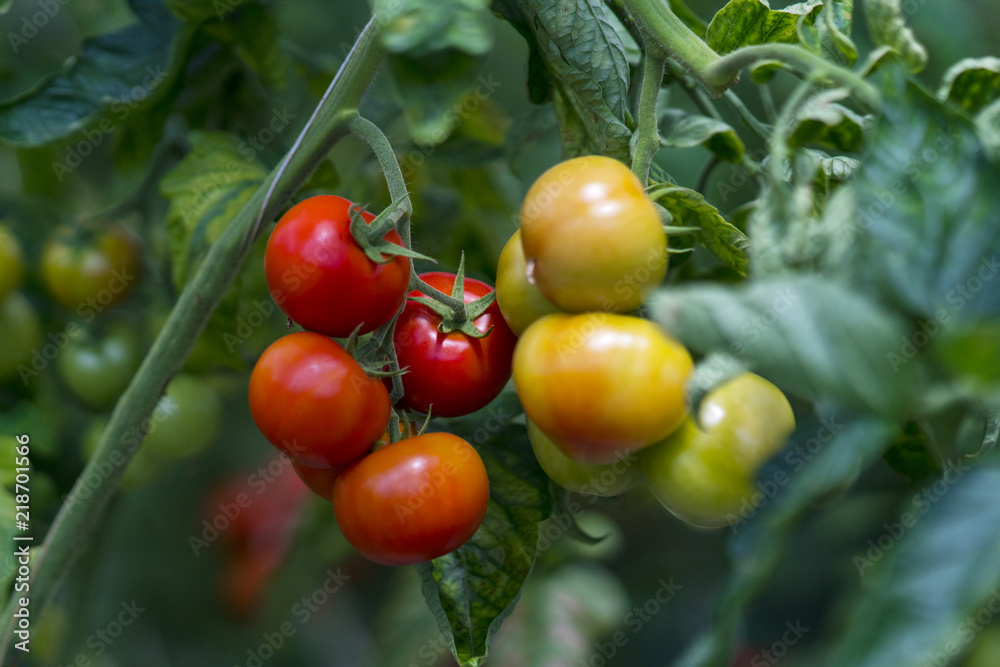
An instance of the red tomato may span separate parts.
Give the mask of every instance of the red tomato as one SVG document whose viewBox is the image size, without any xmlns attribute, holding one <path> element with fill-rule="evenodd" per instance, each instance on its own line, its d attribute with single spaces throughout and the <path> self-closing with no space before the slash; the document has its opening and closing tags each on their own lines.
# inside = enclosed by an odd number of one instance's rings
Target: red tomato
<svg viewBox="0 0 1000 667">
<path fill-rule="evenodd" d="M 262 354 L 252 373 L 249 388 L 249 403 L 252 416 L 259 429 L 270 442 L 293 459 L 312 467 L 329 468 L 347 463 L 365 454 L 387 426 L 391 408 L 388 393 L 380 381 L 370 378 L 350 355 L 335 341 L 316 333 L 298 332 L 280 338 Z"/>
<path fill-rule="evenodd" d="M 389 321 L 404 301 L 409 284 L 410 260 L 399 255 L 386 264 L 379 264 L 369 259 L 350 233 L 349 209 L 354 204 L 341 197 L 325 195 L 309 198 L 292 207 L 278 222 L 268 242 L 265 253 L 265 271 L 269 290 L 274 300 L 291 319 L 305 328 L 334 337 L 346 337 L 361 323 L 361 333 L 370 332 Z M 383 239 L 402 247 L 402 240 L 396 231 L 390 230 Z M 363 211 L 362 216 L 368 223 L 375 218 L 372 214 Z"/>
<path fill-rule="evenodd" d="M 334 483 L 342 468 L 341 466 L 330 468 L 316 468 L 304 465 L 297 461 L 293 461 L 292 464 L 295 472 L 304 484 L 312 491 L 319 496 L 327 500 L 331 500 L 332 496 Z"/>
<path fill-rule="evenodd" d="M 334 483 L 333 508 L 338 525 L 346 539 L 363 555 L 378 563 L 395 566 L 414 564 L 442 556 L 458 548 L 472 537 L 484 519 L 489 499 L 489 484 L 484 464 L 474 448 L 458 436 L 446 433 L 432 433 L 399 441 L 376 451 L 344 470 Z"/>
<path fill-rule="evenodd" d="M 409 371 L 402 376 L 404 394 L 399 405 L 425 413 L 432 409 L 435 416 L 452 417 L 468 414 L 483 407 L 499 394 L 511 375 L 511 361 L 516 340 L 495 302 L 472 323 L 479 331 L 486 332 L 492 327 L 492 333 L 478 340 L 460 332 L 442 333 L 437 329 L 443 318 L 424 305 L 409 300 L 396 323 L 394 343 L 400 368 L 407 367 Z M 456 275 L 432 271 L 420 277 L 431 286 L 447 294 L 452 292 Z M 490 293 L 493 288 L 480 281 L 466 278 L 464 284 L 464 302 L 469 303 Z M 421 292 L 414 290 L 409 296 L 425 296 Z"/>
</svg>

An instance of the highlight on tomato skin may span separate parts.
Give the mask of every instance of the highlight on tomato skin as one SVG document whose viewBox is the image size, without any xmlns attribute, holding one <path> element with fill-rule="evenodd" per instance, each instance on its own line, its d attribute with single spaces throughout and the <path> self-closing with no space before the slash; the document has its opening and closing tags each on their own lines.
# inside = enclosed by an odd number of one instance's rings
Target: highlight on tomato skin
<svg viewBox="0 0 1000 667">
<path fill-rule="evenodd" d="M 362 555 L 377 563 L 393 566 L 409 565 L 437 558 L 453 551 L 470 539 L 484 520 L 489 502 L 489 482 L 483 461 L 474 448 L 460 437 L 447 433 L 430 433 L 399 441 L 377 450 L 342 471 L 335 481 L 332 501 L 335 519 L 344 536 Z"/>
</svg>

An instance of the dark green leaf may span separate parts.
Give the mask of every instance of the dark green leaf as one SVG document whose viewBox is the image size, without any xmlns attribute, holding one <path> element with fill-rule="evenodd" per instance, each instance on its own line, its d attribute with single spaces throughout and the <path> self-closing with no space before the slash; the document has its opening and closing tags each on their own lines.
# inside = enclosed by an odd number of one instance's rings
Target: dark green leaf
<svg viewBox="0 0 1000 667">
<path fill-rule="evenodd" d="M 813 0 L 796 4 L 781 10 L 772 10 L 766 0 L 731 0 L 728 4 L 717 13 L 708 27 L 706 39 L 710 47 L 722 54 L 731 52 L 744 46 L 774 42 L 794 43 L 798 41 L 796 23 L 800 17 L 805 17 L 805 23 L 811 26 L 823 7 L 822 0 Z"/>
<path fill-rule="evenodd" d="M 970 122 L 912 84 L 901 80 L 886 89 L 884 110 L 868 154 L 855 182 L 858 200 L 857 225 L 852 251 L 843 269 L 861 290 L 875 293 L 918 316 L 964 323 L 1000 315 L 1000 290 L 990 282 L 998 276 L 996 249 L 1000 247 L 1000 228 L 996 216 L 1000 206 L 1000 169 L 985 158 Z"/>
<path fill-rule="evenodd" d="M 911 483 L 919 482 L 932 475 L 938 475 L 941 471 L 941 462 L 934 452 L 934 448 L 927 435 L 915 422 L 908 422 L 901 434 L 883 456 L 887 463 L 896 471 L 908 477 Z"/>
<path fill-rule="evenodd" d="M 734 226 L 727 222 L 715 207 L 708 203 L 700 193 L 686 188 L 677 187 L 662 191 L 656 200 L 673 215 L 675 225 L 697 227 L 701 229 L 699 237 L 703 244 L 727 266 L 743 276 L 747 275 L 749 239 Z"/>
<path fill-rule="evenodd" d="M 939 99 L 954 103 L 971 115 L 976 114 L 1000 96 L 1000 58 L 992 57 L 964 59 L 952 66 L 944 76 L 942 85 L 938 93 Z"/>
<path fill-rule="evenodd" d="M 240 5 L 240 11 L 224 22 L 211 22 L 203 26 L 204 31 L 218 41 L 231 47 L 238 57 L 271 88 L 280 90 L 286 88 L 295 76 L 295 67 L 292 60 L 281 46 L 278 26 L 266 8 L 255 2 Z"/>
<path fill-rule="evenodd" d="M 165 5 L 179 17 L 191 23 L 200 23 L 209 19 L 223 19 L 236 8 L 248 2 L 248 0 L 165 0 Z"/>
<path fill-rule="evenodd" d="M 915 364 L 895 361 L 908 332 L 903 324 L 874 304 L 828 280 L 811 277 L 761 281 L 742 289 L 702 285 L 685 287 L 675 286 L 652 297 L 652 316 L 696 353 L 728 352 L 790 393 L 814 400 L 831 399 L 845 406 L 879 414 L 897 416 L 909 410 L 917 385 Z"/>
<path fill-rule="evenodd" d="M 804 105 L 797 115 L 796 124 L 789 138 L 789 146 L 801 146 L 816 144 L 836 149 L 843 152 L 855 152 L 862 146 L 865 118 L 837 102 L 849 96 L 847 92 L 842 90 L 832 90 L 819 94 Z"/>
<path fill-rule="evenodd" d="M 376 0 L 374 4 L 382 25 L 382 42 L 391 54 L 405 54 L 417 58 L 438 52 L 453 50 L 473 56 L 479 56 L 488 52 L 493 44 L 493 36 L 490 24 L 489 0 L 412 0 L 408 3 L 395 0 Z"/>
<path fill-rule="evenodd" d="M 831 665 L 915 667 L 928 664 L 928 657 L 945 651 L 947 647 L 965 647 L 981 625 L 976 613 L 985 610 L 992 617 L 1000 585 L 1000 560 L 996 557 L 1000 542 L 1000 470 L 993 468 L 970 470 L 962 463 L 949 467 L 942 478 L 910 504 L 896 519 L 896 534 L 887 531 L 883 537 L 892 540 L 891 551 L 858 554 L 854 559 L 859 574 L 866 577 L 864 590 L 830 659 Z"/>
<path fill-rule="evenodd" d="M 850 37 L 853 20 L 853 0 L 827 0 L 816 24 L 824 54 L 831 60 L 850 66 L 856 62 L 858 53 L 856 46 Z"/>
<path fill-rule="evenodd" d="M 539 573 L 527 583 L 516 613 L 510 617 L 490 655 L 490 664 L 526 667 L 546 667 L 585 664 L 591 657 L 595 642 L 620 627 L 631 603 L 623 585 L 612 573 L 595 565 L 567 564 L 551 573 Z"/>
<path fill-rule="evenodd" d="M 608 155 L 623 160 L 628 160 L 633 121 L 628 112 L 629 67 L 622 41 L 608 20 L 604 6 L 597 0 L 527 0 L 521 3 L 510 0 L 494 0 L 493 9 L 517 28 L 535 48 L 557 93 L 556 107 L 568 156 L 589 153 Z"/>
<path fill-rule="evenodd" d="M 868 0 L 865 4 L 865 11 L 869 31 L 876 46 L 885 47 L 895 53 L 912 72 L 919 72 L 927 65 L 927 49 L 919 42 L 911 29 L 907 27 L 900 0 Z"/>
<path fill-rule="evenodd" d="M 180 68 L 190 33 L 161 3 L 151 0 L 133 0 L 131 5 L 140 21 L 121 30 L 84 41 L 81 55 L 69 60 L 62 71 L 44 80 L 33 89 L 0 105 L 0 138 L 21 146 L 38 146 L 71 137 L 82 131 L 91 151 L 134 111 L 147 106 L 165 95 Z M 76 165 L 62 165 L 68 172 Z"/>
<path fill-rule="evenodd" d="M 934 333 L 943 328 L 942 335 L 934 340 L 933 347 L 936 356 L 951 373 L 965 395 L 980 398 L 987 402 L 1000 400 L 1000 324 L 995 320 L 985 324 L 964 328 L 947 327 L 948 322 L 928 322 L 935 327 Z"/>
<path fill-rule="evenodd" d="M 456 657 L 462 665 L 480 665 L 487 654 L 489 639 L 511 612 L 520 594 L 522 586 L 535 560 L 539 522 L 549 516 L 552 506 L 547 477 L 535 460 L 523 426 L 510 425 L 494 430 L 487 438 L 483 422 L 478 419 L 467 419 L 453 424 L 455 432 L 479 446 L 490 480 L 490 502 L 484 523 L 469 542 L 450 554 L 418 566 L 423 583 L 424 595 Z M 503 402 L 494 404 L 493 411 L 504 413 Z"/>
<path fill-rule="evenodd" d="M 668 109 L 660 118 L 661 141 L 662 145 L 668 147 L 686 148 L 703 145 L 721 160 L 739 164 L 746 148 L 732 127 L 723 122 L 709 117 L 689 113 L 676 109 Z"/>
<path fill-rule="evenodd" d="M 801 421 L 784 451 L 758 474 L 758 487 L 761 491 L 753 504 L 747 506 L 731 527 L 737 535 L 731 546 L 733 568 L 716 608 L 713 626 L 699 637 L 681 657 L 673 663 L 674 667 L 724 666 L 731 654 L 742 615 L 753 598 L 762 592 L 780 565 L 788 543 L 799 520 L 814 504 L 842 490 L 853 482 L 859 471 L 876 459 L 897 428 L 892 423 L 872 418 L 858 418 L 831 412 Z M 814 445 L 822 440 L 826 441 L 817 452 Z M 843 665 L 852 663 L 829 663 Z"/>
</svg>

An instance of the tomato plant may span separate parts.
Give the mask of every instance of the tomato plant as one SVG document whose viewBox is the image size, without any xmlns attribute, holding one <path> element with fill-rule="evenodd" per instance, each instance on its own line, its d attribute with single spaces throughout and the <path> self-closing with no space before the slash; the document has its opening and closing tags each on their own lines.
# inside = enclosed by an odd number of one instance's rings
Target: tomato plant
<svg viewBox="0 0 1000 667">
<path fill-rule="evenodd" d="M 329 468 L 350 462 L 368 451 L 388 424 L 390 407 L 388 392 L 380 381 L 370 378 L 347 352 L 335 341 L 316 333 L 300 332 L 286 335 L 268 347 L 257 362 L 250 379 L 249 392 L 250 411 L 259 429 L 272 444 L 292 458 L 307 466 Z"/>
<path fill-rule="evenodd" d="M 566 311 L 577 312 L 592 310 L 628 312 L 640 307 L 644 295 L 663 281 L 668 266 L 666 238 L 658 212 L 644 191 L 644 185 L 622 162 L 602 156 L 585 156 L 566 161 L 549 169 L 531 187 L 525 198 L 520 215 L 521 237 L 529 278 L 549 301 Z"/>
<path fill-rule="evenodd" d="M 445 333 L 439 330 L 443 318 L 424 304 L 408 301 L 397 321 L 393 340 L 400 367 L 408 369 L 403 378 L 404 395 L 400 405 L 421 412 L 433 411 L 434 415 L 448 417 L 464 415 L 483 408 L 500 393 L 511 375 L 511 359 L 516 339 L 501 314 L 495 302 L 480 316 L 473 320 L 474 327 L 485 336 L 474 338 L 460 331 Z M 455 275 L 434 271 L 419 276 L 432 287 L 448 294 L 455 285 Z M 466 304 L 488 295 L 492 290 L 489 285 L 475 279 L 465 279 L 463 297 Z M 418 289 L 410 293 L 411 297 L 425 296 Z"/>
<path fill-rule="evenodd" d="M 550 315 L 532 324 L 518 342 L 514 359 L 514 382 L 528 418 L 568 456 L 581 463 L 605 464 L 655 443 L 679 427 L 688 411 L 683 390 L 692 369 L 692 360 L 686 349 L 650 322 L 633 317 L 601 313 L 578 315 Z"/>
<path fill-rule="evenodd" d="M 62 304 L 91 319 L 97 313 L 121 301 L 135 285 L 141 269 L 141 259 L 139 242 L 133 233 L 121 226 L 113 226 L 89 239 L 81 239 L 68 227 L 59 228 L 43 249 L 41 260 L 41 272 L 46 285 L 53 297 Z"/>
<path fill-rule="evenodd" d="M 180 374 L 172 379 L 156 406 L 151 416 L 150 426 L 143 443 L 143 451 L 157 460 L 173 460 L 190 456 L 202 450 L 215 440 L 221 428 L 223 415 L 222 401 L 216 390 L 203 378 L 185 374 Z"/>
<path fill-rule="evenodd" d="M 470 538 L 484 520 L 489 500 L 489 483 L 483 462 L 473 447 L 459 437 L 446 433 L 430 433 L 396 442 L 376 451 L 344 470 L 334 482 L 332 503 L 337 523 L 345 537 L 361 554 L 378 563 L 395 566 L 412 564 L 433 559 L 455 550 Z"/>
<path fill-rule="evenodd" d="M 351 236 L 349 211 L 353 204 L 344 198 L 330 195 L 310 197 L 294 206 L 278 221 L 269 239 L 265 255 L 265 268 L 268 286 L 272 297 L 291 319 L 307 329 L 335 337 L 346 337 L 360 325 L 360 333 L 367 333 L 386 323 L 402 305 L 409 287 L 410 260 L 402 256 L 384 257 L 385 263 L 377 263 L 368 257 L 357 241 Z M 403 244 L 398 233 L 391 229 L 385 235 L 385 240 L 399 246 Z M 361 212 L 363 219 L 369 223 L 375 218 L 371 213 Z"/>
<path fill-rule="evenodd" d="M 786 398 L 777 387 L 756 374 L 746 373 L 728 381 L 705 396 L 699 408 L 697 424 L 690 418 L 673 434 L 660 443 L 643 451 L 640 456 L 642 471 L 654 494 L 666 508 L 683 520 L 699 526 L 716 527 L 739 521 L 742 506 L 753 507 L 756 471 L 785 443 L 795 426 L 792 410 Z"/>
<path fill-rule="evenodd" d="M 80 401 L 93 408 L 98 409 L 109 407 L 123 391 L 140 363 L 140 340 L 134 329 L 124 325 L 117 325 L 99 337 L 88 339 L 83 337 L 71 338 L 57 359 L 57 367 L 63 381 Z"/>
</svg>

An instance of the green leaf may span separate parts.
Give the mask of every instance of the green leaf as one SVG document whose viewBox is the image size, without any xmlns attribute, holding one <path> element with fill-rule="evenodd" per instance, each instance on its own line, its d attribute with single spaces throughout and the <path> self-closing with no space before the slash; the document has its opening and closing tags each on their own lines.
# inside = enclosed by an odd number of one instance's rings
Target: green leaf
<svg viewBox="0 0 1000 667">
<path fill-rule="evenodd" d="M 608 20 L 604 6 L 599 0 L 527 0 L 521 3 L 510 0 L 494 0 L 493 9 L 517 28 L 537 53 L 556 92 L 556 107 L 565 143 L 567 157 L 588 153 L 606 155 L 627 161 L 629 157 L 629 144 L 634 124 L 628 112 L 629 67 L 622 41 Z"/>
<path fill-rule="evenodd" d="M 594 643 L 620 627 L 631 605 L 627 592 L 617 576 L 595 564 L 565 564 L 552 573 L 536 573 L 527 583 L 516 613 L 509 618 L 490 655 L 490 664 L 535 667 L 586 664 L 594 649 Z"/>
<path fill-rule="evenodd" d="M 661 115 L 660 125 L 661 131 L 661 144 L 666 147 L 687 148 L 703 145 L 721 160 L 733 163 L 740 163 L 746 148 L 732 127 L 721 121 L 709 117 L 687 113 L 678 109 L 669 109 Z"/>
<path fill-rule="evenodd" d="M 907 27 L 900 0 L 868 0 L 865 4 L 865 12 L 869 31 L 876 47 L 885 47 L 897 55 L 911 72 L 919 72 L 927 65 L 927 49 L 919 42 L 911 29 Z"/>
<path fill-rule="evenodd" d="M 266 85 L 279 90 L 287 88 L 296 75 L 295 65 L 291 58 L 281 46 L 279 29 L 275 21 L 266 8 L 255 2 L 246 2 L 242 0 L 239 11 L 227 20 L 210 22 L 201 27 L 204 31 L 218 41 L 229 46 L 246 66 L 258 75 Z"/>
<path fill-rule="evenodd" d="M 913 84 L 900 79 L 886 89 L 884 107 L 870 150 L 855 181 L 858 202 L 856 234 L 843 271 L 862 291 L 873 292 L 917 316 L 964 323 L 1000 315 L 1000 289 L 990 282 L 999 276 L 996 251 L 1000 244 L 1000 225 L 996 225 L 996 213 L 1000 206 L 1000 168 L 986 159 L 970 122 Z"/>
<path fill-rule="evenodd" d="M 412 0 L 406 3 L 395 0 L 376 0 L 374 4 L 382 25 L 382 42 L 390 53 L 421 57 L 436 52 L 453 50 L 473 56 L 483 55 L 491 49 L 494 41 L 490 23 L 489 0 Z"/>
<path fill-rule="evenodd" d="M 805 277 L 759 281 L 741 289 L 710 285 L 674 286 L 655 295 L 650 305 L 655 320 L 659 322 L 696 353 L 727 352 L 790 393 L 813 400 L 831 399 L 842 405 L 881 415 L 898 416 L 907 413 L 918 385 L 915 365 L 896 359 L 908 332 L 902 323 L 870 301 L 826 279 Z"/>
<path fill-rule="evenodd" d="M 264 180 L 268 173 L 264 166 L 239 151 L 240 139 L 233 135 L 214 132 L 192 132 L 189 136 L 192 151 L 160 182 L 160 192 L 170 200 L 167 223 L 172 253 L 173 281 L 178 289 L 182 288 L 211 244 L 215 242 L 229 223 Z"/>
<path fill-rule="evenodd" d="M 717 13 L 708 27 L 706 39 L 710 47 L 720 54 L 728 53 L 744 46 L 774 42 L 795 43 L 799 41 L 796 24 L 800 17 L 804 17 L 804 22 L 811 26 L 823 7 L 822 0 L 813 0 L 796 4 L 781 10 L 772 10 L 766 0 L 731 0 L 728 4 Z"/>
<path fill-rule="evenodd" d="M 491 77 L 479 76 L 479 58 L 454 50 L 448 50 L 417 58 L 404 55 L 389 56 L 389 61 L 409 131 L 415 143 L 422 146 L 436 146 L 446 141 L 461 123 L 466 103 L 477 106 L 494 93 L 500 84 Z"/>
<path fill-rule="evenodd" d="M 934 452 L 934 447 L 927 434 L 914 422 L 908 422 L 901 434 L 892 445 L 882 456 L 893 470 L 907 476 L 911 483 L 917 483 L 931 476 L 941 474 L 941 462 Z"/>
<path fill-rule="evenodd" d="M 937 96 L 943 101 L 952 102 L 971 115 L 975 115 L 985 107 L 1000 97 L 1000 58 L 991 57 L 963 59 L 951 67 L 944 76 Z"/>
<path fill-rule="evenodd" d="M 857 48 L 850 36 L 853 22 L 853 0 L 826 0 L 823 10 L 816 24 L 823 52 L 829 60 L 853 67 L 857 59 L 858 53 Z"/>
<path fill-rule="evenodd" d="M 1000 545 L 1000 470 L 992 467 L 972 470 L 961 464 L 949 468 L 940 480 L 917 500 L 907 506 L 895 521 L 896 533 L 886 533 L 893 546 L 883 554 L 860 553 L 853 559 L 866 585 L 830 658 L 830 664 L 858 667 L 915 667 L 928 664 L 928 658 L 951 647 L 960 650 L 975 636 L 978 626 L 977 612 L 985 609 L 991 616 L 1000 583 L 1000 560 L 995 556 Z"/>
<path fill-rule="evenodd" d="M 795 126 L 788 140 L 789 145 L 795 147 L 816 144 L 836 149 L 843 152 L 857 152 L 862 144 L 866 118 L 837 102 L 850 96 L 847 91 L 840 89 L 821 93 L 809 100 L 797 114 Z"/>
<path fill-rule="evenodd" d="M 1000 163 L 1000 100 L 997 100 L 982 110 L 975 118 L 976 130 L 985 152 L 994 163 Z"/>
<path fill-rule="evenodd" d="M 425 598 L 455 656 L 462 665 L 480 665 L 487 654 L 489 639 L 514 608 L 524 582 L 534 563 L 538 538 L 538 523 L 549 516 L 553 507 L 547 477 L 535 460 L 523 426 L 509 425 L 495 430 L 483 444 L 482 434 L 482 417 L 453 423 L 454 432 L 478 445 L 490 479 L 490 502 L 483 525 L 467 543 L 452 553 L 419 566 Z M 505 410 L 502 400 L 493 406 L 495 421 L 502 421 Z"/>
<path fill-rule="evenodd" d="M 0 105 L 0 138 L 20 146 L 39 146 L 72 137 L 82 132 L 91 150 L 116 129 L 129 115 L 166 95 L 182 65 L 191 33 L 159 2 L 154 0 L 132 0 L 131 6 L 140 21 L 115 32 L 85 40 L 81 54 L 68 60 L 62 71 L 45 79 L 34 88 Z"/>
<path fill-rule="evenodd" d="M 200 23 L 212 18 L 223 19 L 233 10 L 249 0 L 165 0 L 166 6 L 177 16 L 190 23 Z"/>
<path fill-rule="evenodd" d="M 784 451 L 757 475 L 758 489 L 768 489 L 757 497 L 759 501 L 748 507 L 731 527 L 737 536 L 731 543 L 732 572 L 717 603 L 712 627 L 696 639 L 680 658 L 673 663 L 673 667 L 699 667 L 728 664 L 743 614 L 753 599 L 763 591 L 781 565 L 788 543 L 801 519 L 812 506 L 849 486 L 860 471 L 877 458 L 888 441 L 894 436 L 896 428 L 893 423 L 873 418 L 860 418 L 834 412 L 802 419 Z M 829 441 L 814 455 L 812 446 L 821 436 Z"/>
<path fill-rule="evenodd" d="M 714 206 L 708 203 L 700 193 L 690 189 L 678 187 L 660 191 L 656 200 L 673 215 L 677 226 L 690 226 L 700 228 L 699 240 L 725 264 L 742 276 L 747 275 L 750 240 L 738 229 L 727 221 Z"/>
<path fill-rule="evenodd" d="M 928 329 L 935 333 L 942 329 L 941 336 L 934 339 L 932 348 L 935 355 L 949 371 L 963 389 L 964 394 L 970 397 L 977 397 L 987 403 L 1000 401 L 1000 322 L 994 320 L 987 323 L 970 327 L 958 327 L 948 326 L 951 322 L 929 322 L 936 329 Z"/>
</svg>

